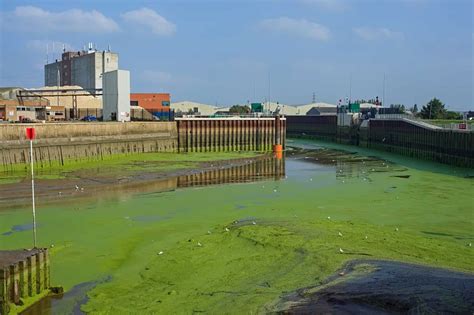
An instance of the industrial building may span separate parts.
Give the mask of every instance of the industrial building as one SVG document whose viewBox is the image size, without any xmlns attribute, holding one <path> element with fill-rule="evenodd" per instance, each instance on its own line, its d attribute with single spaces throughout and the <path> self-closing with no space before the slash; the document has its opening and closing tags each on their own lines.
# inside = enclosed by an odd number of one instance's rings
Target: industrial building
<svg viewBox="0 0 474 315">
<path fill-rule="evenodd" d="M 131 120 L 130 103 L 130 72 L 125 70 L 117 70 L 113 71 L 107 72 L 103 74 L 103 121 L 121 121 L 123 122 Z"/>
<path fill-rule="evenodd" d="M 151 114 L 158 119 L 169 119 L 170 115 L 170 93 L 130 93 L 130 106 L 137 106 L 148 111 Z"/>
<path fill-rule="evenodd" d="M 14 87 L 6 87 L 4 88 L 0 88 L 0 121 L 16 122 L 19 121 L 26 121 L 49 120 L 49 115 L 55 110 L 50 105 L 49 100 L 40 96 L 36 96 L 26 99 L 16 97 L 20 91 L 24 91 L 24 88 Z"/>
<path fill-rule="evenodd" d="M 62 54 L 62 59 L 45 65 L 44 68 L 44 78 L 45 86 L 79 86 L 86 90 L 98 89 L 102 89 L 102 75 L 106 72 L 118 70 L 118 54 L 114 53 L 109 50 L 105 51 L 97 51 L 90 42 L 88 50 L 76 51 L 64 51 Z"/>
</svg>

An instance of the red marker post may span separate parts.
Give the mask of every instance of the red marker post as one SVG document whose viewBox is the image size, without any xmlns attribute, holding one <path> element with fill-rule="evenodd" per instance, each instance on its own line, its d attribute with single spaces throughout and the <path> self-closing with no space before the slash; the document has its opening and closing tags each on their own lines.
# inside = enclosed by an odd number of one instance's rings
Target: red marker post
<svg viewBox="0 0 474 315">
<path fill-rule="evenodd" d="M 31 176 L 32 198 L 33 223 L 33 231 L 34 243 L 34 247 L 35 249 L 37 244 L 36 227 L 36 221 L 35 200 L 35 195 L 34 174 L 34 170 L 33 149 L 33 141 L 35 137 L 35 129 L 32 127 L 27 127 L 26 130 L 26 137 L 29 139 L 30 143 L 30 154 Z"/>
</svg>

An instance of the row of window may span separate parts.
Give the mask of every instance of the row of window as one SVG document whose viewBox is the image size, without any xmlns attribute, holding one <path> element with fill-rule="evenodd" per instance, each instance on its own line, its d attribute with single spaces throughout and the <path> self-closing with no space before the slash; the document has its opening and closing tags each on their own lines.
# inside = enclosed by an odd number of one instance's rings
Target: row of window
<svg viewBox="0 0 474 315">
<path fill-rule="evenodd" d="M 139 106 L 139 101 L 133 100 L 131 100 L 130 103 L 131 106 Z M 170 102 L 168 101 L 162 101 L 161 104 L 163 107 L 168 107 L 170 106 Z"/>
</svg>

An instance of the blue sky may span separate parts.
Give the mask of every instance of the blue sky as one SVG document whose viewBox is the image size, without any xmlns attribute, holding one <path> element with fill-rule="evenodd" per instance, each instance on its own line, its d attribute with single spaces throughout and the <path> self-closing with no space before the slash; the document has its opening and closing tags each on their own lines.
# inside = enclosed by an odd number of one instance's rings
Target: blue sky
<svg viewBox="0 0 474 315">
<path fill-rule="evenodd" d="M 415 103 L 423 105 L 433 97 L 439 97 L 450 109 L 461 110 L 474 109 L 473 100 L 473 22 L 474 8 L 471 0 L 275 0 L 259 1 L 241 0 L 201 1 L 197 0 L 165 1 L 55 1 L 3 1 L 0 8 L 1 27 L 0 86 L 38 87 L 43 85 L 43 65 L 46 59 L 46 43 L 50 48 L 50 60 L 58 57 L 63 43 L 75 50 L 80 49 L 89 42 L 94 42 L 100 50 L 110 45 L 120 56 L 120 68 L 131 70 L 132 92 L 171 92 L 173 101 L 192 100 L 211 104 L 228 105 L 269 99 L 287 104 L 310 103 L 314 91 L 317 101 L 333 103 L 349 94 L 350 81 L 352 81 L 352 98 L 383 97 L 383 78 L 385 73 L 385 104 L 400 103 L 411 106 Z M 56 50 L 51 53 L 53 41 Z"/>
</svg>

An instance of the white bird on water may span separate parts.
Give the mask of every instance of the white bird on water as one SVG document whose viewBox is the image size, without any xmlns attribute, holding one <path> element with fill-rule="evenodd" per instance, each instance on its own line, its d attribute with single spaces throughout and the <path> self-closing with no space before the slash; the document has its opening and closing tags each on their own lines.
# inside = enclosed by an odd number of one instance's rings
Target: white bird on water
<svg viewBox="0 0 474 315">
<path fill-rule="evenodd" d="M 398 226 L 397 228 L 396 226 L 395 231 L 397 231 L 398 233 L 399 229 Z"/>
<path fill-rule="evenodd" d="M 160 255 L 161 255 L 165 252 L 161 251 L 157 254 Z"/>
<path fill-rule="evenodd" d="M 341 238 L 343 236 L 341 232 L 338 232 L 338 234 Z"/>
<path fill-rule="evenodd" d="M 367 234 L 365 237 L 366 241 L 368 238 Z"/>
<path fill-rule="evenodd" d="M 472 243 L 469 243 L 468 246 L 471 247 L 472 247 Z"/>
<path fill-rule="evenodd" d="M 227 232 L 231 231 L 226 227 L 225 230 Z"/>
<path fill-rule="evenodd" d="M 329 216 L 326 218 L 329 220 L 332 218 Z"/>
<path fill-rule="evenodd" d="M 200 247 L 202 247 L 202 244 L 199 242 L 196 244 Z"/>
<path fill-rule="evenodd" d="M 207 233 L 208 234 L 210 235 L 211 233 L 212 232 L 208 230 Z"/>
<path fill-rule="evenodd" d="M 254 225 L 256 225 L 256 222 L 254 221 L 251 223 Z"/>
<path fill-rule="evenodd" d="M 341 253 L 345 253 L 344 252 L 342 248 L 339 248 L 339 252 Z"/>
</svg>

